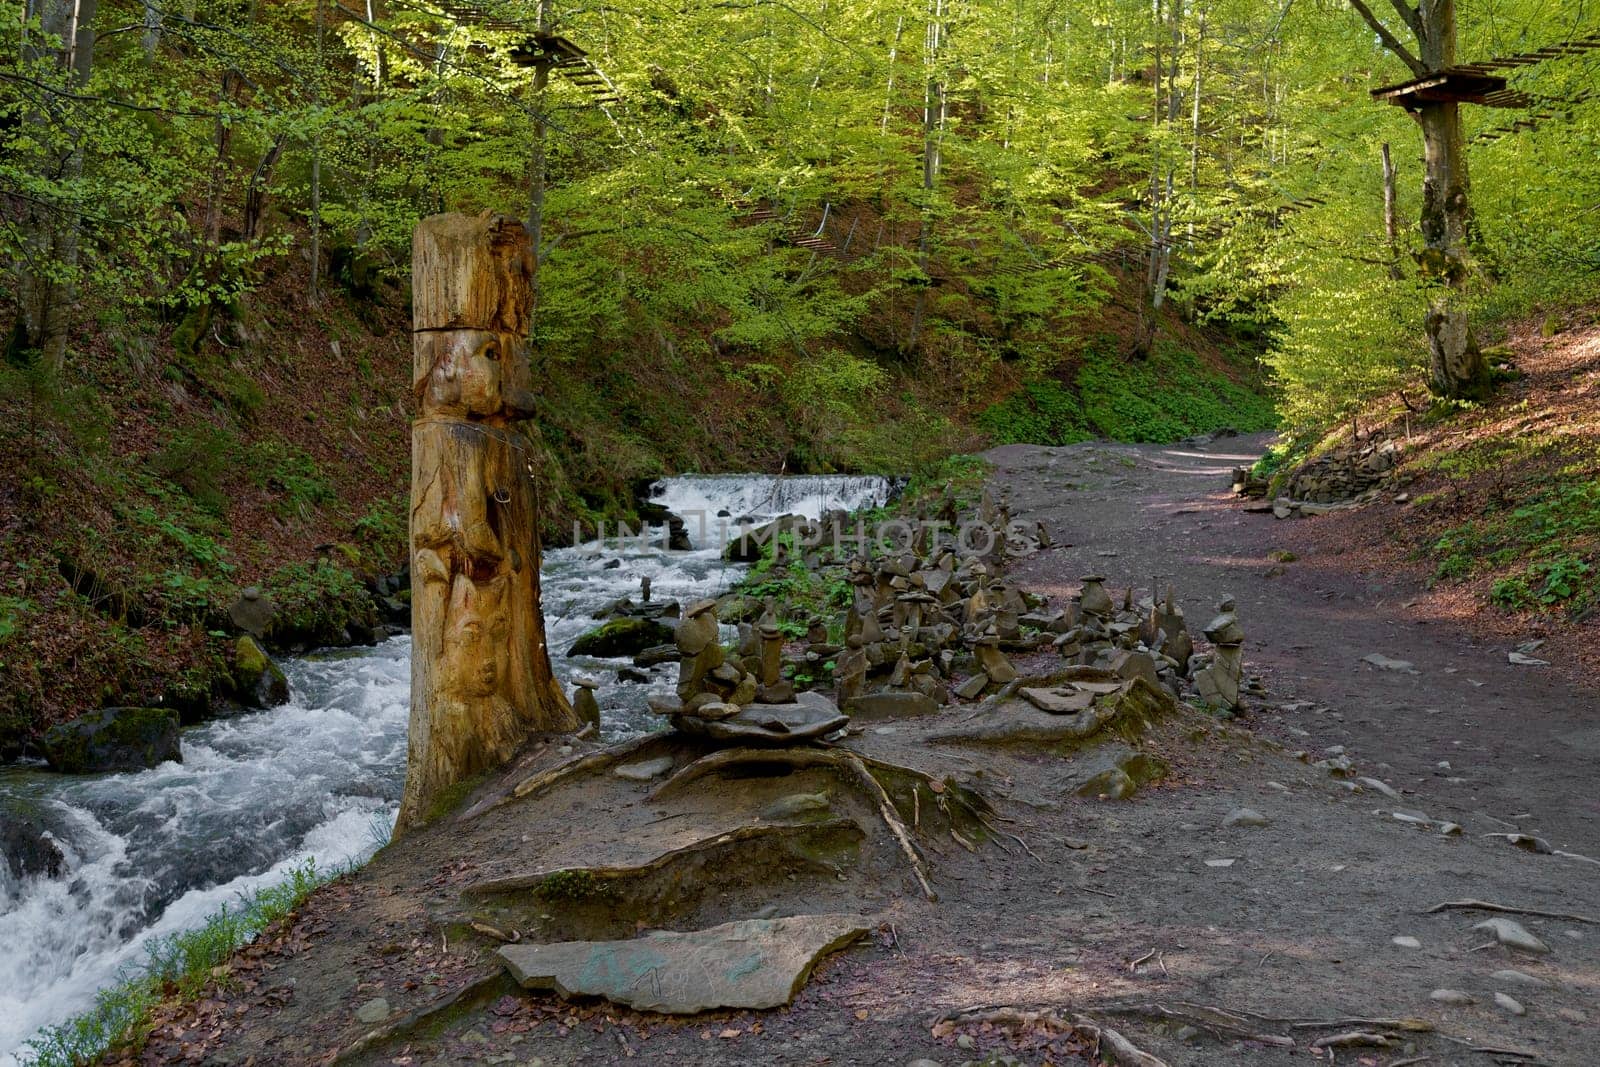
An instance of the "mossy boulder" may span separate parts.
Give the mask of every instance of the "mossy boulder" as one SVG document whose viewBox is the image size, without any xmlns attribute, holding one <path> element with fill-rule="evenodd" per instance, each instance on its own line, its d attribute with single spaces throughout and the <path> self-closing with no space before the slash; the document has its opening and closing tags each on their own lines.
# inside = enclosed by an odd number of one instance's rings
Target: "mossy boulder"
<svg viewBox="0 0 1600 1067">
<path fill-rule="evenodd" d="M 656 620 L 639 618 L 624 617 L 611 620 L 580 635 L 568 652 L 568 656 L 589 656 L 599 658 L 630 657 L 650 647 L 672 643 L 674 635 L 672 628 Z"/>
<path fill-rule="evenodd" d="M 231 669 L 236 698 L 246 707 L 257 709 L 276 707 L 288 702 L 290 696 L 287 679 L 280 667 L 274 662 L 252 636 L 241 636 L 234 644 Z"/>
<path fill-rule="evenodd" d="M 41 747 L 51 769 L 64 773 L 79 774 L 142 770 L 169 760 L 181 763 L 178 714 L 171 708 L 111 707 L 91 712 L 76 720 L 52 728 L 43 737 Z"/>
</svg>

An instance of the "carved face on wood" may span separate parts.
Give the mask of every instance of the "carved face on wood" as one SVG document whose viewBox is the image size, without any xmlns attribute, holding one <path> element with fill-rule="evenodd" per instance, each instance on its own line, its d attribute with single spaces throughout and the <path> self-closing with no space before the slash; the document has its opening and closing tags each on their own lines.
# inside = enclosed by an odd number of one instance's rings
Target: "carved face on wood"
<svg viewBox="0 0 1600 1067">
<path fill-rule="evenodd" d="M 460 699 L 489 697 L 500 691 L 507 669 L 506 659 L 510 632 L 509 608 L 505 596 L 510 580 L 502 576 L 480 583 L 458 575 L 453 584 L 441 659 L 440 691 Z"/>
<path fill-rule="evenodd" d="M 476 419 L 525 418 L 532 414 L 531 374 L 525 340 L 514 335 L 474 329 L 455 329 L 416 333 L 417 365 L 426 372 L 413 384 L 423 415 L 452 415 Z"/>
</svg>

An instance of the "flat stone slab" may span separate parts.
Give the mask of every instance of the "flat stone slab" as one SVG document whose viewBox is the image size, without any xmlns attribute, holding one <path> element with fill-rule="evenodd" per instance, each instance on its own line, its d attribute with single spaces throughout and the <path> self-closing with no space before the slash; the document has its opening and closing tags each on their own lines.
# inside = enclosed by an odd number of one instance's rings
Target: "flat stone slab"
<svg viewBox="0 0 1600 1067">
<path fill-rule="evenodd" d="M 1029 703 L 1040 710 L 1053 714 L 1074 714 L 1087 709 L 1094 703 L 1095 693 L 1069 686 L 1057 688 L 1034 688 L 1026 687 L 1019 689 L 1018 694 Z"/>
<path fill-rule="evenodd" d="M 824 697 L 791 704 L 771 704 L 753 703 L 745 706 L 736 714 L 720 721 L 710 721 L 687 715 L 675 715 L 671 721 L 680 732 L 710 737 L 714 740 L 759 745 L 792 745 L 823 736 L 847 724 L 850 719 Z"/>
<path fill-rule="evenodd" d="M 845 709 L 855 718 L 866 720 L 875 720 L 922 716 L 937 713 L 940 707 L 937 701 L 919 692 L 907 691 L 888 691 L 861 694 L 845 700 Z"/>
<path fill-rule="evenodd" d="M 821 957 L 854 941 L 872 927 L 872 921 L 859 915 L 826 914 L 766 919 L 743 920 L 691 932 L 658 931 L 633 940 L 504 945 L 498 952 L 513 978 L 525 989 L 552 989 L 564 996 L 596 996 L 641 1010 L 673 1014 L 691 1014 L 715 1010 L 759 1010 L 783 1006 L 792 1001 Z"/>
</svg>

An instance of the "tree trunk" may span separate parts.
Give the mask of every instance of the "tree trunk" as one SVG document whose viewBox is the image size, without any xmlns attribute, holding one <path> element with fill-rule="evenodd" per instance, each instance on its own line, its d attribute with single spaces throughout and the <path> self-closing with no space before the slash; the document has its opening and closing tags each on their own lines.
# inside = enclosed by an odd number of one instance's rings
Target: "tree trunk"
<svg viewBox="0 0 1600 1067">
<path fill-rule="evenodd" d="M 1471 329 L 1462 298 L 1470 270 L 1464 252 L 1464 240 L 1471 223 L 1468 176 L 1457 102 L 1423 104 L 1416 115 L 1424 136 L 1424 178 L 1421 225 L 1425 248 L 1423 271 L 1438 288 L 1424 322 L 1431 353 L 1431 386 L 1436 393 L 1450 399 L 1479 400 L 1488 395 L 1491 386 L 1488 368 Z"/>
<path fill-rule="evenodd" d="M 926 314 L 931 256 L 933 197 L 942 163 L 941 150 L 947 103 L 946 91 L 938 69 L 944 31 L 944 0 L 930 0 L 930 19 L 926 29 L 925 48 L 927 75 L 924 88 L 922 202 L 918 236 L 918 268 L 923 276 L 915 298 L 905 348 L 909 352 L 917 343 Z"/>
<path fill-rule="evenodd" d="M 63 370 L 70 327 L 69 315 L 76 301 L 76 278 L 79 256 L 79 221 L 73 208 L 34 203 L 26 211 L 28 252 L 19 269 L 19 305 L 24 347 L 37 350 L 52 375 Z M 87 85 L 92 71 L 95 34 L 92 25 L 98 0 L 37 0 L 27 5 L 25 14 L 40 17 L 42 34 L 59 36 L 63 46 L 54 52 L 55 63 L 70 72 L 76 86 Z M 36 158 L 37 173 L 47 180 L 59 180 L 68 187 L 82 175 L 84 159 L 81 131 L 65 131 L 68 144 L 63 152 L 45 147 Z M 28 121 L 41 125 L 40 142 L 47 144 L 53 119 L 40 111 L 28 115 Z M 23 40 L 23 58 L 35 61 L 46 58 L 46 53 Z"/>
<path fill-rule="evenodd" d="M 1397 281 L 1404 277 L 1399 263 L 1396 179 L 1397 173 L 1391 154 L 1390 145 L 1386 142 L 1381 145 L 1383 188 L 1384 222 L 1391 278 Z"/>
<path fill-rule="evenodd" d="M 440 215 L 423 220 L 414 238 L 414 385 L 419 412 L 413 427 L 413 480 L 410 530 L 413 582 L 412 698 L 406 783 L 396 834 L 424 823 L 450 787 L 506 761 L 534 731 L 574 731 L 580 724 L 552 675 L 540 607 L 537 508 L 529 442 L 509 424 L 529 414 L 532 400 L 527 341 L 534 267 L 526 229 L 520 222 L 486 213 L 482 216 Z"/>
</svg>

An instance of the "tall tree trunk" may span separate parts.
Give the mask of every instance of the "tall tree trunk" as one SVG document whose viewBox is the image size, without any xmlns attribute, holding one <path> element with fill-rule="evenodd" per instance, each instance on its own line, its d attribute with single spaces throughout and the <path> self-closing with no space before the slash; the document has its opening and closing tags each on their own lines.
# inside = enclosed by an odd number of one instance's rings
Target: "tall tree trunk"
<svg viewBox="0 0 1600 1067">
<path fill-rule="evenodd" d="M 1390 144 L 1386 142 L 1381 145 L 1385 239 L 1390 263 L 1390 275 L 1395 280 L 1401 280 L 1403 276 L 1399 261 L 1397 201 L 1397 171 L 1392 159 Z"/>
<path fill-rule="evenodd" d="M 84 149 L 81 130 L 54 131 L 52 117 L 37 111 L 27 117 L 41 128 L 40 142 L 49 146 L 52 133 L 65 132 L 65 148 L 44 147 L 37 159 L 37 174 L 58 182 L 67 190 L 60 205 L 34 204 L 27 209 L 25 240 L 29 252 L 17 268 L 20 311 L 19 323 L 23 347 L 35 350 L 52 375 L 62 372 L 70 329 L 69 315 L 76 301 L 76 277 L 79 260 L 79 218 L 70 201 L 76 191 L 72 187 L 83 173 Z M 23 59 L 35 62 L 49 59 L 70 73 L 70 79 L 78 88 L 87 84 L 92 73 L 95 33 L 92 26 L 97 0 L 35 0 L 29 3 L 24 14 L 39 17 L 43 34 L 60 38 L 60 48 L 48 52 L 24 39 Z"/>
<path fill-rule="evenodd" d="M 1487 363 L 1477 344 L 1464 305 L 1464 292 L 1470 272 L 1465 252 L 1465 239 L 1471 224 L 1468 174 L 1464 156 L 1459 104 L 1448 102 L 1423 105 L 1416 114 L 1424 139 L 1424 183 L 1420 222 L 1425 245 L 1424 270 L 1438 288 L 1425 320 L 1431 355 L 1431 385 L 1436 393 L 1451 399 L 1480 400 L 1489 394 L 1491 385 Z"/>
<path fill-rule="evenodd" d="M 1435 294 L 1424 321 L 1431 357 L 1430 385 L 1434 392 L 1449 399 L 1482 400 L 1492 389 L 1488 367 L 1476 342 L 1464 304 L 1470 266 L 1465 246 L 1472 229 L 1470 186 L 1461 125 L 1460 104 L 1455 101 L 1419 101 L 1410 105 L 1422 131 L 1424 146 L 1423 201 L 1420 220 L 1425 249 L 1422 261 L 1423 274 L 1434 286 Z M 1455 0 L 1420 0 L 1416 8 L 1407 7 L 1406 0 L 1390 0 L 1416 40 L 1415 54 L 1374 13 L 1365 0 L 1348 0 L 1386 47 L 1418 77 L 1450 68 L 1456 61 Z"/>
<path fill-rule="evenodd" d="M 923 201 L 921 208 L 917 247 L 918 267 L 923 277 L 914 302 L 905 348 L 910 351 L 917 343 L 926 314 L 931 257 L 933 197 L 941 166 L 942 135 L 946 119 L 947 95 L 938 65 L 944 41 L 944 0 L 930 0 L 930 17 L 926 32 L 925 50 L 927 71 L 924 93 L 923 128 L 923 170 L 922 179 Z"/>
<path fill-rule="evenodd" d="M 407 776 L 396 836 L 425 822 L 451 787 L 506 761 L 534 731 L 573 731 L 580 725 L 551 671 L 540 607 L 538 517 L 529 442 L 510 423 L 531 413 L 532 393 L 527 341 L 534 263 L 523 223 L 486 213 L 477 217 L 438 215 L 420 222 L 414 238 L 414 385 L 419 414 L 413 426 L 413 473 L 410 530 L 413 582 L 413 652 Z"/>
<path fill-rule="evenodd" d="M 530 331 L 537 319 L 540 305 L 540 267 L 544 258 L 543 225 L 547 184 L 547 126 L 545 115 L 550 68 L 550 60 L 541 58 L 534 69 L 534 97 L 535 115 L 530 160 L 530 191 L 527 227 L 535 269 L 531 284 L 532 314 L 530 318 Z M 537 27 L 540 32 L 551 32 L 551 0 L 541 0 L 538 8 Z"/>
</svg>

